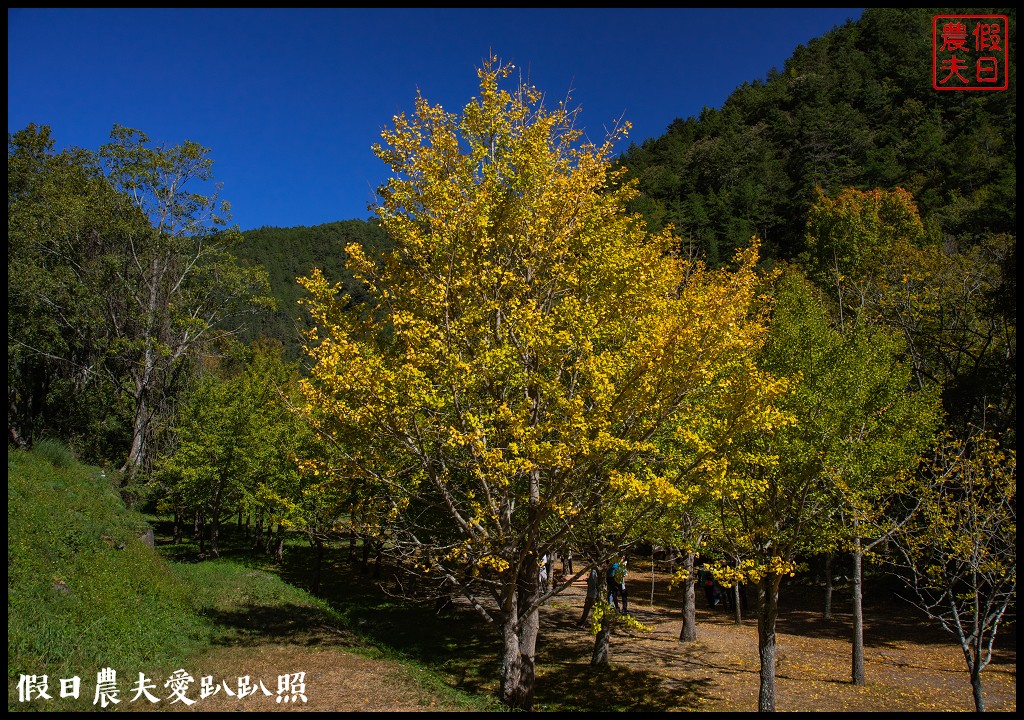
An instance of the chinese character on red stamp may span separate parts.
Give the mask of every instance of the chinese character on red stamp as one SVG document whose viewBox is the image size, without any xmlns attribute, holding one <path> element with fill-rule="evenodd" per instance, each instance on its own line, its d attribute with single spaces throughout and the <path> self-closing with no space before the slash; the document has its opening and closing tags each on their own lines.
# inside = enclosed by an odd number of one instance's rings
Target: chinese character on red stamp
<svg viewBox="0 0 1024 720">
<path fill-rule="evenodd" d="M 1009 83 L 1009 53 L 1008 18 L 1004 15 L 934 15 L 933 20 L 933 86 L 935 90 L 1007 90 Z"/>
</svg>

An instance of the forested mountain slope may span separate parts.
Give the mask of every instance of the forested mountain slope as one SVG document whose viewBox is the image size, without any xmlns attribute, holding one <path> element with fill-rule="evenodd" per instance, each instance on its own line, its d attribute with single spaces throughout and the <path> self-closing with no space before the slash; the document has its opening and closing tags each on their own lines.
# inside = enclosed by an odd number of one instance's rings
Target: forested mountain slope
<svg viewBox="0 0 1024 720">
<path fill-rule="evenodd" d="M 377 224 L 361 220 L 347 220 L 315 226 L 288 228 L 265 227 L 244 232 L 244 240 L 236 250 L 236 255 L 250 265 L 264 265 L 268 272 L 272 293 L 277 300 L 277 309 L 261 314 L 251 324 L 245 339 L 250 340 L 263 336 L 279 339 L 284 345 L 287 356 L 294 359 L 298 356 L 304 317 L 297 300 L 303 292 L 296 279 L 307 274 L 315 267 L 319 267 L 331 281 L 342 283 L 355 302 L 365 301 L 365 292 L 345 268 L 345 245 L 357 242 L 373 254 L 387 245 L 387 237 Z"/>
<path fill-rule="evenodd" d="M 932 85 L 932 17 L 951 10 L 920 8 L 868 8 L 861 18 L 797 48 L 781 70 L 766 68 L 767 76 L 738 87 L 720 109 L 706 108 L 700 116 L 675 120 L 664 135 L 632 146 L 620 160 L 639 181 L 642 194 L 633 204 L 655 228 L 671 223 L 714 263 L 726 260 L 755 233 L 766 242 L 766 252 L 778 258 L 792 259 L 802 251 L 807 214 L 818 186 L 830 197 L 849 185 L 861 189 L 902 187 L 912 193 L 928 226 L 961 249 L 990 234 L 1016 232 L 1015 68 L 1011 59 L 1009 90 L 981 92 L 936 92 Z M 966 14 L 1003 14 L 1009 17 L 1009 47 L 1015 47 L 1015 9 L 971 9 Z"/>
</svg>

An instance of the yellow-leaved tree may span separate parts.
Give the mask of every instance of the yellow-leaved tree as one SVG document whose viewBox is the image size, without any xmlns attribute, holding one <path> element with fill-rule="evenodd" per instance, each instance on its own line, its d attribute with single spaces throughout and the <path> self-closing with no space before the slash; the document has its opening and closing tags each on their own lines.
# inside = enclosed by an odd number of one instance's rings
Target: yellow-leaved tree
<svg viewBox="0 0 1024 720">
<path fill-rule="evenodd" d="M 512 708 L 532 708 L 539 608 L 567 584 L 539 585 L 538 563 L 546 553 L 600 536 L 607 556 L 629 543 L 679 492 L 679 466 L 661 472 L 656 437 L 731 399 L 763 331 L 750 311 L 756 294 L 757 243 L 737 257 L 736 268 L 713 271 L 673 256 L 677 240 L 667 233 L 651 236 L 640 218 L 624 211 L 635 189 L 611 170 L 611 152 L 620 127 L 601 146 L 584 141 L 574 124 L 578 113 L 561 103 L 548 109 L 536 88 L 509 80 L 513 68 L 492 58 L 479 69 L 479 94 L 456 116 L 418 96 L 412 115 L 399 114 L 374 150 L 394 171 L 374 209 L 395 246 L 381 257 L 367 257 L 358 246 L 348 246 L 349 262 L 376 305 L 373 313 L 352 313 L 339 289 L 316 270 L 304 281 L 313 323 L 305 348 L 313 364 L 304 388 L 307 417 L 337 450 L 305 469 L 361 487 L 363 515 L 373 518 L 392 566 L 417 576 L 417 585 L 460 596 L 490 621 L 504 639 L 500 698 Z"/>
<path fill-rule="evenodd" d="M 977 429 L 966 443 L 949 431 L 937 437 L 931 460 L 919 475 L 914 493 L 917 506 L 913 516 L 893 534 L 894 568 L 914 597 L 914 604 L 958 640 L 969 672 L 976 712 L 985 711 L 981 672 L 990 664 L 1000 624 L 1014 620 L 1016 595 L 1016 449 L 1004 445 L 1005 440 L 987 431 Z"/>
</svg>

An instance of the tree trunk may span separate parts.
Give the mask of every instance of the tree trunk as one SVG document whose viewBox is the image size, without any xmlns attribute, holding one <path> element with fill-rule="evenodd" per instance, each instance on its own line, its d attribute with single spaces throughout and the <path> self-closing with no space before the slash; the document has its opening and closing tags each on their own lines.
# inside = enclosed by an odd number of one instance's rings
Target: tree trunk
<svg viewBox="0 0 1024 720">
<path fill-rule="evenodd" d="M 972 691 L 975 707 L 977 712 L 985 712 L 985 707 L 982 685 L 981 672 L 982 666 L 980 654 L 981 650 L 975 650 L 973 658 L 967 652 L 970 672 Z"/>
<path fill-rule="evenodd" d="M 539 570 L 535 555 L 532 560 L 525 563 L 509 603 L 510 609 L 502 626 L 503 649 L 502 674 L 500 687 L 501 699 L 509 708 L 529 711 L 533 709 L 535 681 L 535 653 L 539 624 L 539 611 L 535 609 L 526 616 L 519 618 L 519 608 L 527 604 L 539 594 Z"/>
<path fill-rule="evenodd" d="M 735 581 L 730 591 L 733 597 L 734 620 L 737 625 L 743 624 L 743 592 L 742 585 L 739 581 Z M 740 560 L 738 556 L 735 560 L 735 567 L 738 572 L 740 566 Z"/>
<path fill-rule="evenodd" d="M 833 571 L 833 554 L 826 555 L 825 566 L 825 600 L 823 614 L 824 619 L 832 619 Z"/>
<path fill-rule="evenodd" d="M 255 549 L 261 546 L 263 530 L 263 518 L 262 514 L 258 514 L 253 535 L 253 548 Z"/>
<path fill-rule="evenodd" d="M 533 606 L 540 593 L 539 562 L 540 506 L 540 469 L 534 469 L 529 473 L 526 548 L 531 552 L 518 569 L 514 590 L 510 588 L 512 595 L 506 603 L 511 611 L 506 613 L 502 629 L 503 645 L 502 679 L 500 689 L 502 701 L 511 708 L 532 711 L 536 676 L 535 659 L 536 644 L 539 627 L 539 608 Z M 537 391 L 533 387 L 527 392 L 532 402 L 533 425 L 539 424 L 539 404 Z M 528 614 L 521 615 L 520 607 L 535 607 Z"/>
<path fill-rule="evenodd" d="M 279 565 L 283 563 L 283 551 L 284 539 L 283 530 L 279 524 L 278 529 L 275 557 L 275 563 Z"/>
<path fill-rule="evenodd" d="M 135 393 L 135 415 L 133 423 L 132 444 L 128 455 L 120 470 L 126 480 L 132 479 L 137 475 L 143 464 L 147 448 L 146 438 L 148 433 L 149 421 L 149 412 L 146 401 L 146 387 L 139 387 L 138 381 Z"/>
<path fill-rule="evenodd" d="M 591 666 L 607 666 L 609 662 L 610 648 L 611 625 L 610 616 L 610 609 L 606 609 L 601 619 L 600 628 L 596 636 L 591 661 Z"/>
<path fill-rule="evenodd" d="M 775 712 L 775 678 L 777 641 L 775 629 L 778 612 L 778 591 L 782 576 L 770 572 L 758 582 L 758 646 L 760 662 L 760 681 L 758 701 L 758 712 Z"/>
<path fill-rule="evenodd" d="M 532 711 L 534 677 L 535 669 L 533 663 L 535 659 L 523 655 L 519 634 L 516 630 L 515 621 L 510 619 L 505 624 L 502 631 L 503 641 L 503 651 L 501 689 L 501 699 L 509 708 Z"/>
<path fill-rule="evenodd" d="M 210 540 L 211 556 L 214 558 L 220 558 L 219 545 L 219 513 L 215 513 L 210 524 Z"/>
<path fill-rule="evenodd" d="M 595 639 L 591 662 L 591 666 L 607 666 L 610 652 L 611 620 L 612 609 L 608 603 L 610 589 L 606 580 L 607 572 L 600 572 L 598 583 L 598 599 L 594 605 L 602 610 L 602 614 L 599 629 Z"/>
<path fill-rule="evenodd" d="M 695 614 L 695 589 L 696 579 L 694 575 L 694 566 L 695 556 L 694 552 L 688 552 L 686 558 L 687 577 L 683 586 L 683 620 L 679 638 L 682 642 L 692 642 L 697 640 L 697 630 Z"/>
<path fill-rule="evenodd" d="M 160 258 L 154 257 L 150 260 L 152 275 L 148 282 L 148 300 L 144 338 L 148 341 L 145 346 L 143 366 L 139 374 L 133 373 L 135 407 L 131 450 L 121 470 L 126 480 L 132 479 L 144 466 L 147 460 L 149 435 L 153 414 L 150 404 L 150 396 L 154 389 L 154 380 L 158 359 L 158 350 L 155 342 L 158 338 L 158 316 L 162 308 L 161 297 L 163 272 L 160 266 Z"/>
<path fill-rule="evenodd" d="M 172 541 L 174 545 L 180 545 L 183 538 L 183 524 L 182 522 L 183 508 L 175 508 L 172 535 L 173 539 Z"/>
<path fill-rule="evenodd" d="M 865 686 L 865 671 L 862 594 L 862 568 L 863 552 L 860 538 L 856 538 L 853 553 L 853 567 L 852 578 L 853 582 L 852 595 L 853 626 L 852 669 L 852 683 L 857 686 Z"/>
<path fill-rule="evenodd" d="M 314 555 L 314 563 L 311 584 L 311 592 L 315 595 L 319 595 L 320 589 L 320 581 L 324 555 L 324 543 L 322 539 L 318 537 L 313 537 Z"/>
<path fill-rule="evenodd" d="M 221 503 L 223 495 L 222 490 L 226 484 L 226 478 L 222 477 L 221 482 L 214 496 L 213 506 L 211 510 L 211 553 L 214 558 L 220 558 L 219 545 L 219 533 L 221 517 Z"/>
</svg>

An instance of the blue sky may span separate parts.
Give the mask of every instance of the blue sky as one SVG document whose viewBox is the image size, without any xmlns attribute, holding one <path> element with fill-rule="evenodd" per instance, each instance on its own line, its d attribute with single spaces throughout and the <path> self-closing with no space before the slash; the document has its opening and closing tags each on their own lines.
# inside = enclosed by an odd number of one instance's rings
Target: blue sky
<svg viewBox="0 0 1024 720">
<path fill-rule="evenodd" d="M 33 123 L 50 126 L 58 148 L 77 146 L 94 150 L 107 141 L 114 123 L 142 130 L 155 144 L 172 145 L 190 139 L 210 148 L 216 179 L 223 183 L 222 197 L 232 203 L 232 222 L 244 230 L 264 226 L 290 227 L 369 217 L 375 189 L 385 181 L 389 171 L 370 149 L 396 113 L 410 111 L 418 88 L 431 103 L 457 113 L 477 91 L 476 69 L 491 52 L 529 73 L 529 80 L 554 102 L 571 93 L 589 138 L 597 142 L 620 116 L 634 124 L 629 142 L 661 136 L 673 120 L 699 114 L 703 107 L 719 107 L 738 84 L 763 78 L 772 66 L 780 70 L 795 48 L 862 14 L 862 9 L 586 9 L 37 9 L 8 8 L 8 133 Z"/>
</svg>

